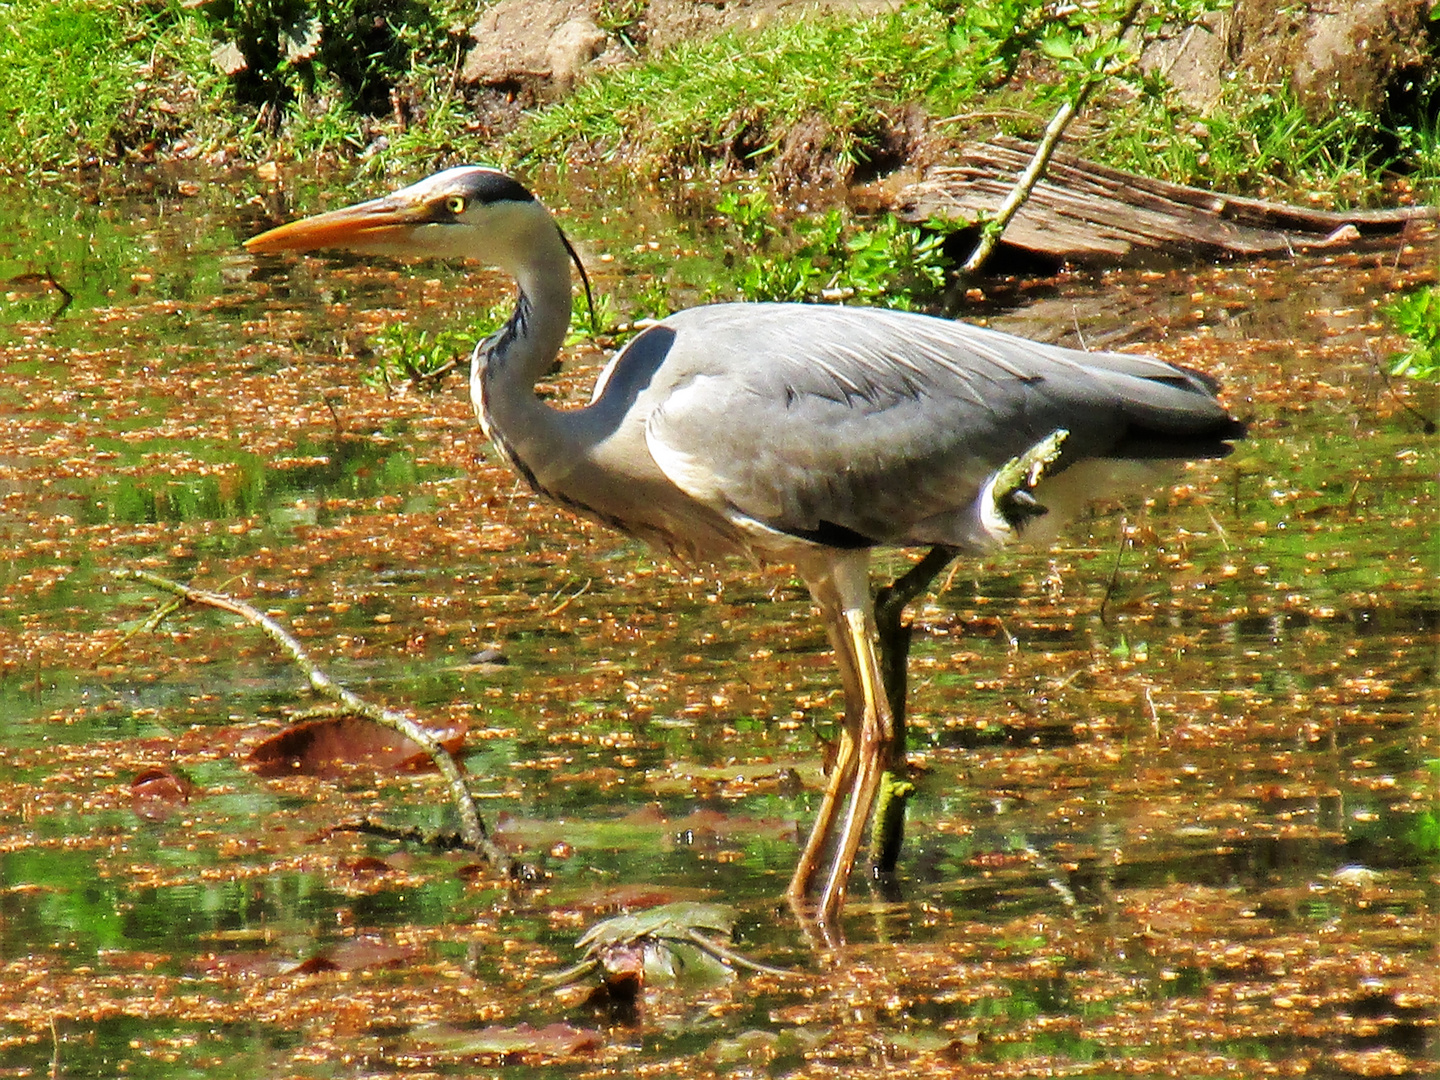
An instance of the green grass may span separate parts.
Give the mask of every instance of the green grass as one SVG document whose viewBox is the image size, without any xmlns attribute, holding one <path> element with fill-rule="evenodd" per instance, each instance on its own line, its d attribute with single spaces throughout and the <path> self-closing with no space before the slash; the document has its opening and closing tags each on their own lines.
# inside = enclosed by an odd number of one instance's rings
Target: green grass
<svg viewBox="0 0 1440 1080">
<path fill-rule="evenodd" d="M 712 39 L 683 42 L 649 61 L 587 79 L 570 98 L 533 115 L 517 135 L 529 159 L 556 160 L 584 143 L 606 156 L 637 146 L 655 172 L 677 170 L 731 157 L 756 164 L 774 155 L 786 130 L 805 117 L 820 116 L 830 125 L 828 151 L 844 169 L 869 156 L 898 105 L 913 101 L 936 102 L 942 111 L 976 96 L 975 76 L 987 72 L 986 63 L 965 61 L 970 44 L 953 38 L 949 16 L 926 4 L 911 4 L 892 14 L 861 20 L 814 18 L 773 24 L 751 35 L 725 31 Z"/>
<path fill-rule="evenodd" d="M 0 159 L 8 170 L 22 174 L 37 168 L 74 165 L 122 156 L 154 135 L 154 116 L 142 107 L 172 90 L 167 81 L 181 68 L 192 72 L 208 66 L 208 37 L 178 5 L 110 0 L 15 0 L 0 5 Z M 198 88 L 194 79 L 186 79 L 185 92 L 193 94 Z"/>
<path fill-rule="evenodd" d="M 1185 108 L 1162 87 L 1150 86 L 1133 99 L 1100 113 L 1084 151 L 1112 166 L 1181 183 L 1198 184 L 1237 194 L 1304 197 L 1317 192 L 1329 204 L 1343 208 L 1377 198 L 1383 179 L 1382 133 L 1376 116 L 1348 107 L 1319 120 L 1310 117 L 1294 94 L 1285 88 L 1234 87 L 1207 116 Z"/>
<path fill-rule="evenodd" d="M 365 158 L 365 176 L 463 159 L 551 165 L 577 157 L 624 158 L 631 170 L 656 178 L 700 170 L 765 172 L 778 160 L 787 132 L 803 121 L 820 141 L 809 161 L 820 177 L 852 178 L 865 161 L 897 165 L 894 130 L 904 107 L 917 103 L 930 113 L 932 133 L 958 142 L 1006 131 L 1034 137 L 1073 85 L 1056 54 L 1056 7 L 1037 0 L 920 0 L 878 17 L 780 19 L 756 31 L 689 41 L 634 65 L 595 72 L 568 99 L 534 112 L 506 142 L 484 142 L 470 129 L 474 111 L 450 81 L 468 0 L 215 0 L 196 8 L 171 0 L 0 0 L 0 169 L 21 173 L 160 152 L 181 139 L 200 152 L 222 147 L 238 157 L 351 158 L 386 136 L 389 148 Z M 1399 167 L 1423 185 L 1440 172 L 1440 140 L 1431 121 L 1375 118 L 1349 109 L 1313 121 L 1286 91 L 1239 87 L 1207 117 L 1188 111 L 1157 81 L 1115 81 L 1086 110 L 1065 148 L 1140 173 L 1237 192 L 1350 204 L 1375 201 L 1384 168 Z M 301 52 L 265 64 L 262 55 L 296 10 L 322 32 Z M 244 48 L 251 65 L 232 80 L 218 74 L 210 53 L 221 44 Z M 602 13 L 607 24 L 623 33 L 643 12 L 642 0 L 609 0 Z M 411 104 L 409 123 L 400 131 L 389 115 L 390 88 Z M 1068 34 L 1103 34 L 1104 24 Z"/>
<path fill-rule="evenodd" d="M 921 103 L 932 116 L 956 120 L 939 128 L 954 138 L 984 138 L 998 129 L 1035 137 L 1067 91 L 1064 76 L 1049 67 L 1039 45 L 1044 26 L 1030 0 L 974 0 L 949 12 L 939 3 L 911 3 L 892 14 L 866 19 L 820 18 L 771 25 L 753 34 L 723 33 L 715 38 L 681 44 L 638 65 L 601 73 L 582 83 L 571 98 L 532 114 L 511 142 L 519 158 L 553 163 L 575 155 L 619 158 L 655 177 L 737 162 L 762 171 L 775 160 L 787 130 L 808 117 L 822 117 L 827 135 L 821 154 L 832 156 L 841 177 L 879 150 L 900 104 Z M 1120 168 L 1229 191 L 1277 196 L 1318 194 L 1337 206 L 1373 200 L 1379 192 L 1384 134 L 1374 116 L 1349 108 L 1315 120 L 1286 89 L 1238 88 L 1207 117 L 1186 108 L 1159 82 L 1135 80 L 1126 88 L 1117 81 L 1088 107 L 1067 148 Z"/>
<path fill-rule="evenodd" d="M 463 102 L 449 91 L 455 48 L 448 31 L 468 8 L 459 0 L 286 0 L 285 4 L 246 0 L 189 7 L 179 0 L 0 0 L 0 169 L 19 174 L 162 154 L 178 140 L 201 152 L 221 148 L 252 159 L 287 154 L 305 158 L 354 156 L 389 125 L 389 87 L 410 88 L 420 103 L 414 124 L 394 138 L 396 156 L 436 156 L 464 129 Z M 321 32 L 315 56 L 283 58 L 267 70 L 258 60 L 231 80 L 220 73 L 211 55 L 218 45 L 273 40 L 292 12 L 301 10 Z M 385 102 L 377 121 L 364 115 L 364 103 Z"/>
</svg>

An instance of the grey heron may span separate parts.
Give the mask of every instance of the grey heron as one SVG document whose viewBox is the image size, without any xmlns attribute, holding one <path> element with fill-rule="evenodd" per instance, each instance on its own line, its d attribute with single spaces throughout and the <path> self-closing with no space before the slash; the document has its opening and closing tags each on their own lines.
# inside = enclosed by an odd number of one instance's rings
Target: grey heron
<svg viewBox="0 0 1440 1080">
<path fill-rule="evenodd" d="M 1143 356 L 1084 352 L 1040 344 L 947 319 L 873 308 L 724 302 L 680 311 L 641 331 L 606 364 L 585 407 L 561 411 L 539 400 L 533 388 L 556 359 L 571 321 L 572 261 L 584 277 L 584 267 L 548 210 L 517 180 L 490 168 L 451 168 L 388 195 L 274 228 L 245 242 L 252 253 L 294 252 L 330 248 L 377 254 L 471 259 L 513 275 L 519 292 L 510 320 L 473 351 L 469 389 L 480 424 L 503 456 L 535 492 L 689 562 L 736 555 L 793 565 L 818 606 L 845 692 L 843 728 L 817 816 L 787 891 L 793 903 L 803 903 L 831 844 L 834 848 L 817 909 L 820 923 L 834 926 L 885 772 L 904 765 L 903 733 L 897 733 L 908 638 L 898 632 L 903 608 L 955 554 L 991 552 L 1101 492 L 1104 478 L 1126 462 L 1221 457 L 1245 429 L 1216 399 L 1214 382 L 1189 370 Z M 880 633 L 868 575 L 872 549 L 882 545 L 930 547 L 929 553 L 882 597 Z"/>
</svg>

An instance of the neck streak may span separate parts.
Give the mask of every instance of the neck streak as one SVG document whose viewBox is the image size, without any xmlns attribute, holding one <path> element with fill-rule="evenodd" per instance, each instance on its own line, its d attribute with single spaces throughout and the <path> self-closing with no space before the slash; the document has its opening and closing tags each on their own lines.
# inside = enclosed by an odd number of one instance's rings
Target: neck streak
<svg viewBox="0 0 1440 1080">
<path fill-rule="evenodd" d="M 514 468 L 532 487 L 560 498 L 554 484 L 583 449 L 572 445 L 573 436 L 563 414 L 537 399 L 533 386 L 552 368 L 568 330 L 571 310 L 569 257 L 556 225 L 547 216 L 508 247 L 515 257 L 501 264 L 515 276 L 519 289 L 516 305 L 506 324 L 476 347 L 471 359 L 471 397 L 483 429 Z"/>
</svg>

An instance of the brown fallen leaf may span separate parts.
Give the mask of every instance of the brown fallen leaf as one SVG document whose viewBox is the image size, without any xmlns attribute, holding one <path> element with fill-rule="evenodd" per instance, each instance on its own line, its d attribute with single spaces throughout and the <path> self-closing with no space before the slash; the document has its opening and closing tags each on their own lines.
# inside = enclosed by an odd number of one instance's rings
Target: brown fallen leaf
<svg viewBox="0 0 1440 1080">
<path fill-rule="evenodd" d="M 289 969 L 289 962 L 270 953 L 258 952 L 226 952 L 206 954 L 194 957 L 187 965 L 188 969 L 200 975 L 218 977 L 237 976 L 268 977 L 278 975 Z"/>
<path fill-rule="evenodd" d="M 158 822 L 166 820 L 187 804 L 195 788 L 188 780 L 166 768 L 151 768 L 138 773 L 131 781 L 130 790 L 132 807 L 136 815 L 145 821 Z"/>
<path fill-rule="evenodd" d="M 394 868 L 385 860 L 372 856 L 363 856 L 343 864 L 344 869 L 348 870 L 353 877 L 360 877 L 389 872 Z"/>
<path fill-rule="evenodd" d="M 592 1052 L 600 1048 L 602 1044 L 600 1033 L 593 1030 L 576 1028 L 566 1023 L 556 1022 L 537 1029 L 524 1022 L 514 1027 L 490 1026 L 457 1039 L 448 1047 L 453 1051 L 472 1054 L 536 1054 L 551 1057 L 562 1057 Z"/>
<path fill-rule="evenodd" d="M 357 937 L 325 948 L 287 970 L 287 974 L 308 974 L 329 971 L 349 972 L 382 968 L 400 967 L 418 955 L 418 950 L 413 947 L 399 945 L 373 937 Z"/>
<path fill-rule="evenodd" d="M 251 751 L 248 760 L 259 776 L 270 778 L 297 775 L 334 777 L 354 766 L 366 766 L 381 771 L 426 771 L 434 767 L 429 757 L 414 743 L 398 734 L 360 717 L 340 716 L 307 721 L 293 725 L 264 740 Z M 439 742 L 454 755 L 459 752 L 468 731 L 468 723 L 458 722 L 435 734 Z"/>
</svg>

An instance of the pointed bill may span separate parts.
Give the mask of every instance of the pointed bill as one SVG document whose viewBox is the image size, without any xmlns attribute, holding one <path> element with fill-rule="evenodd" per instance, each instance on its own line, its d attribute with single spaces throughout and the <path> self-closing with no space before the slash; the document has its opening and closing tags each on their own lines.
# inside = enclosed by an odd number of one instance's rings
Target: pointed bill
<svg viewBox="0 0 1440 1080">
<path fill-rule="evenodd" d="M 429 209 L 425 204 L 399 199 L 392 195 L 368 201 L 282 225 L 245 241 L 245 248 L 254 253 L 305 252 L 327 248 L 379 252 L 386 252 L 402 248 L 413 234 L 413 229 L 430 221 Z"/>
</svg>

